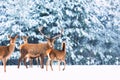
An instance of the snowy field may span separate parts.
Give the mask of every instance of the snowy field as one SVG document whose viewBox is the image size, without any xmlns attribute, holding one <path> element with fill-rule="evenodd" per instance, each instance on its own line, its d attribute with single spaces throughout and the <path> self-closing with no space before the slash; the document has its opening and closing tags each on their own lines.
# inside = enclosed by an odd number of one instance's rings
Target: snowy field
<svg viewBox="0 0 120 80">
<path fill-rule="evenodd" d="M 86 66 L 82 65 L 76 66 L 66 66 L 66 70 L 64 71 L 58 71 L 58 66 L 53 66 L 54 70 L 55 71 L 51 71 L 49 67 L 49 71 L 46 71 L 45 68 L 43 69 L 38 68 L 37 66 L 33 66 L 33 68 L 30 68 L 26 69 L 25 66 L 20 66 L 20 69 L 17 69 L 17 66 L 7 66 L 7 73 L 3 72 L 3 66 L 0 65 L 0 80 L 120 80 L 120 66 L 111 65 L 107 66 L 109 65 L 98 66 L 94 65 L 95 66 Z"/>
</svg>

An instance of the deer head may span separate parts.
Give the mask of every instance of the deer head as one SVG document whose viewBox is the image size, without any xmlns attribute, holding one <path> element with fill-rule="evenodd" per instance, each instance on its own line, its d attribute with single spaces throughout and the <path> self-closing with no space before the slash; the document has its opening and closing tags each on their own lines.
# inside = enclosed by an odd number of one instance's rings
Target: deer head
<svg viewBox="0 0 120 80">
<path fill-rule="evenodd" d="M 22 36 L 22 38 L 24 42 L 24 43 L 28 43 L 28 38 L 30 37 L 26 36 Z"/>
<path fill-rule="evenodd" d="M 52 49 L 54 46 L 54 41 L 59 37 L 62 35 L 63 29 L 61 29 L 61 33 L 57 35 L 52 38 L 49 37 L 43 34 L 41 30 L 44 28 L 42 27 L 40 27 L 39 30 L 42 35 L 47 39 L 47 42 Z"/>
<path fill-rule="evenodd" d="M 8 35 L 8 38 L 10 38 L 10 44 L 15 44 L 16 38 L 17 40 L 18 35 L 14 36 L 16 37 L 10 37 L 12 36 Z"/>
</svg>

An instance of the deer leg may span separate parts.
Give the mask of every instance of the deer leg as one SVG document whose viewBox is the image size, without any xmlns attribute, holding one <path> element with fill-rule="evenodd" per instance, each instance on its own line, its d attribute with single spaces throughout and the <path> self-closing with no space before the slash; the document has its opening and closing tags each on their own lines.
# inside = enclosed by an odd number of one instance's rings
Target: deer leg
<svg viewBox="0 0 120 80">
<path fill-rule="evenodd" d="M 39 60 L 39 56 L 38 58 L 36 58 L 37 65 L 39 68 L 39 62 L 38 64 Z"/>
<path fill-rule="evenodd" d="M 50 66 L 52 71 L 53 71 L 52 64 L 52 60 L 50 60 Z"/>
<path fill-rule="evenodd" d="M 38 59 L 38 68 L 40 65 L 39 63 L 41 59 L 39 56 Z"/>
<path fill-rule="evenodd" d="M 7 61 L 5 57 L 2 61 L 3 61 L 4 68 L 4 72 L 6 72 L 6 63 Z"/>
<path fill-rule="evenodd" d="M 26 63 L 26 59 L 28 58 L 24 58 L 24 64 L 26 67 L 27 68 L 28 68 Z"/>
<path fill-rule="evenodd" d="M 21 55 L 18 61 L 18 69 L 20 67 L 20 63 L 25 56 L 26 55 L 21 54 Z"/>
<path fill-rule="evenodd" d="M 46 71 L 48 71 L 48 67 L 50 60 L 47 60 L 46 65 Z"/>
<path fill-rule="evenodd" d="M 31 59 L 29 60 L 30 64 L 31 69 L 32 68 L 33 60 Z"/>
<path fill-rule="evenodd" d="M 22 59 L 22 57 L 20 57 L 18 61 L 18 69 L 20 67 L 20 63 Z"/>
<path fill-rule="evenodd" d="M 41 57 L 39 57 L 40 63 L 40 68 L 41 66 Z"/>
<path fill-rule="evenodd" d="M 41 59 L 40 63 L 42 70 L 44 67 L 44 56 L 45 55 L 41 54 Z"/>
<path fill-rule="evenodd" d="M 41 55 L 40 58 L 40 66 L 42 69 L 41 62 Z"/>
<path fill-rule="evenodd" d="M 66 62 L 64 59 L 63 63 L 64 61 L 64 65 L 63 72 L 65 70 Z"/>
<path fill-rule="evenodd" d="M 61 61 L 58 61 L 58 66 L 60 72 L 60 65 Z"/>
</svg>

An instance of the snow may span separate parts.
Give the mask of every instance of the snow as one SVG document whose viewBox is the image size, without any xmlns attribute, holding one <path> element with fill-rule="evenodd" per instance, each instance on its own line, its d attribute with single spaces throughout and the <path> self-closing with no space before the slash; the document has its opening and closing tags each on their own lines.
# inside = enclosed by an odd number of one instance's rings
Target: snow
<svg viewBox="0 0 120 80">
<path fill-rule="evenodd" d="M 84 65 L 86 66 L 80 65 L 66 66 L 66 70 L 64 71 L 58 71 L 58 66 L 53 66 L 54 70 L 55 71 L 51 71 L 49 68 L 49 71 L 47 71 L 44 69 L 40 69 L 40 67 L 34 66 L 32 67 L 34 68 L 30 68 L 26 69 L 25 66 L 20 66 L 20 69 L 18 69 L 16 65 L 14 66 L 7 66 L 7 72 L 3 72 L 3 66 L 0 66 L 0 80 L 119 80 L 120 78 L 119 73 L 120 75 L 120 66 L 116 66 L 106 65 L 99 66 L 95 65 L 91 66 L 88 66 Z M 62 65 L 61 68 L 63 67 Z"/>
</svg>

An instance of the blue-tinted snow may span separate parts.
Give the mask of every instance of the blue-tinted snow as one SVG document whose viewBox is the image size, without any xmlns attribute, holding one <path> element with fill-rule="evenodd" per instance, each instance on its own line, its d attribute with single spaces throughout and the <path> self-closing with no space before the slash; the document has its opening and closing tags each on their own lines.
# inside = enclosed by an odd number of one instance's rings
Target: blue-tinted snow
<svg viewBox="0 0 120 80">
<path fill-rule="evenodd" d="M 116 57 L 118 57 L 119 59 L 120 53 L 120 4 L 119 6 L 120 2 L 119 0 L 0 0 L 0 44 L 3 45 L 8 45 L 8 42 L 4 42 L 9 39 L 7 39 L 7 35 L 11 34 L 13 36 L 17 34 L 20 36 L 26 36 L 24 35 L 30 36 L 29 39 L 30 41 L 31 39 L 31 43 L 36 43 L 43 42 L 45 41 L 44 37 L 41 36 L 38 30 L 38 27 L 43 26 L 44 26 L 43 30 L 46 36 L 47 35 L 54 36 L 60 32 L 61 27 L 64 28 L 64 32 L 62 36 L 62 37 L 57 40 L 55 45 L 57 46 L 57 43 L 61 43 L 63 41 L 61 40 L 66 40 L 67 48 L 67 56 L 66 60 L 70 63 L 70 61 L 69 56 L 72 59 L 76 58 L 76 60 L 71 60 L 74 62 L 70 64 L 72 64 L 76 62 L 76 64 L 83 64 L 81 60 L 84 60 L 79 57 L 84 55 L 82 54 L 91 55 L 93 54 L 88 53 L 92 51 L 94 56 L 93 56 L 92 60 L 97 60 L 91 62 L 95 64 L 101 62 L 101 64 L 116 64 Z M 21 43 L 23 43 L 23 42 L 20 37 L 17 41 L 16 47 L 18 48 Z M 12 56 L 17 57 L 18 57 L 18 55 L 14 55 L 18 50 L 14 52 Z M 85 56 L 84 59 L 85 60 L 84 64 L 87 64 L 87 60 Z M 111 61 L 107 58 L 112 57 L 112 61 Z"/>
</svg>

